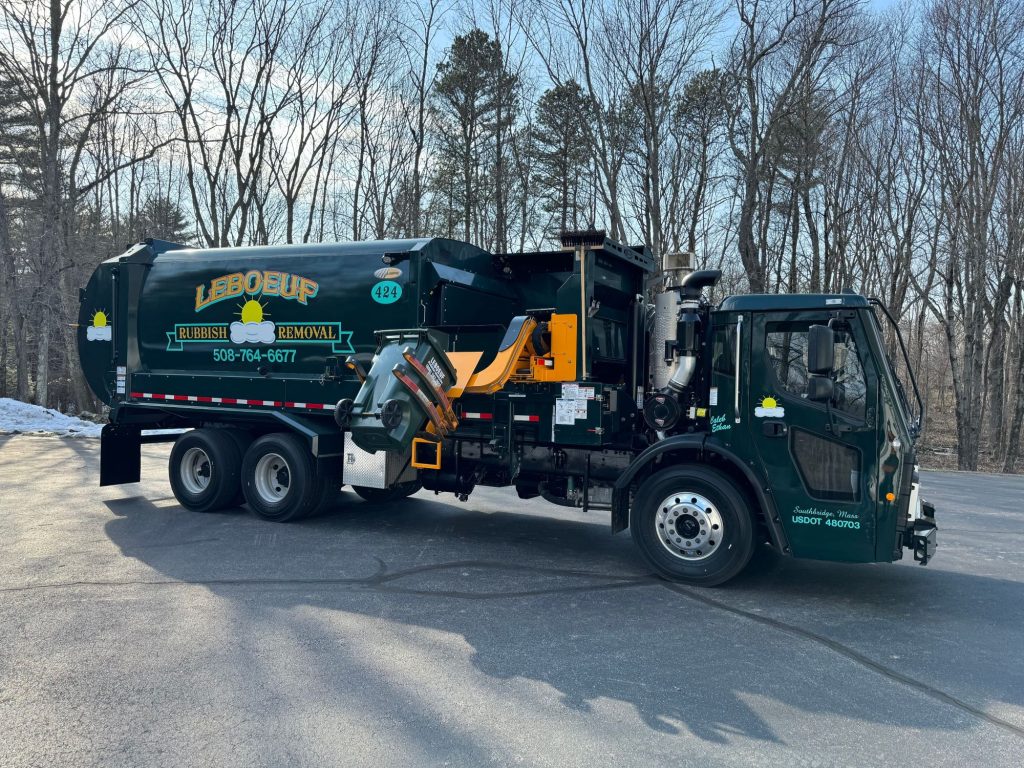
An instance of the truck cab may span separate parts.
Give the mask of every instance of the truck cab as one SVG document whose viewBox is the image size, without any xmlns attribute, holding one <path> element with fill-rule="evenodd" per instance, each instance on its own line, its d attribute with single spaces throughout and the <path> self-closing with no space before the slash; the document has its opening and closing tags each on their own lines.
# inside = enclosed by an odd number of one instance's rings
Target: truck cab
<svg viewBox="0 0 1024 768">
<path fill-rule="evenodd" d="M 853 562 L 898 560 L 906 543 L 913 545 L 919 560 L 926 561 L 934 550 L 934 526 L 926 520 L 915 493 L 917 476 L 914 447 L 918 426 L 911 418 L 905 391 L 887 354 L 875 307 L 861 295 L 808 295 L 740 296 L 727 299 L 712 313 L 714 358 L 711 365 L 709 440 L 737 454 L 747 465 L 753 464 L 769 489 L 787 547 L 794 556 Z"/>
<path fill-rule="evenodd" d="M 662 576 L 700 584 L 720 584 L 740 571 L 756 545 L 767 541 L 785 556 L 848 562 L 890 562 L 902 558 L 904 548 L 912 549 L 916 560 L 925 565 L 936 551 L 934 509 L 920 498 L 915 449 L 923 408 L 898 327 L 882 303 L 853 293 L 731 296 L 712 307 L 701 297 L 699 289 L 717 281 L 717 275 L 694 273 L 673 289 L 680 298 L 659 302 L 668 318 L 677 317 L 678 327 L 665 344 L 666 386 L 646 400 L 644 416 L 655 437 L 617 481 L 612 513 L 614 531 L 629 527 L 638 545 Z M 891 341 L 902 353 L 908 385 L 904 386 L 887 350 L 881 322 L 889 324 Z M 655 347 L 651 370 L 661 366 L 661 352 Z M 914 392 L 916 408 L 908 401 L 907 391 Z"/>
</svg>

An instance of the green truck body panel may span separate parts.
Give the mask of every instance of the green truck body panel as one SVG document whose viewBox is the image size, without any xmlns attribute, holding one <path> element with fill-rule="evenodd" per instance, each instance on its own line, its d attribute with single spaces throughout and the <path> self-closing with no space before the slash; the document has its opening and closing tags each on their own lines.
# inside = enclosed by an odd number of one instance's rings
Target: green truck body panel
<svg viewBox="0 0 1024 768">
<path fill-rule="evenodd" d="M 376 330 L 428 325 L 453 329 L 453 348 L 488 348 L 500 337 L 517 301 L 508 285 L 473 271 L 490 272 L 491 255 L 470 245 L 438 238 L 384 242 L 195 250 L 143 244 L 100 265 L 87 286 L 78 321 L 82 365 L 91 388 L 108 404 L 116 399 L 116 367 L 126 366 L 132 392 L 323 404 L 356 395 L 360 382 L 350 370 L 325 378 L 330 359 L 355 354 L 369 359 L 376 350 Z M 105 313 L 108 339 L 93 329 L 97 311 Z"/>
</svg>

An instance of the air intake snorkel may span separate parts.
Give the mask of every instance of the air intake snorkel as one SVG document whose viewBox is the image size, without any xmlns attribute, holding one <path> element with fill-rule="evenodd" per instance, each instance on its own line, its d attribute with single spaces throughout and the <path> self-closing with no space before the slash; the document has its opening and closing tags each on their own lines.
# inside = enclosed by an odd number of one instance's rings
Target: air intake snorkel
<svg viewBox="0 0 1024 768">
<path fill-rule="evenodd" d="M 681 297 L 674 352 L 678 358 L 678 362 L 668 384 L 669 389 L 678 394 L 688 386 L 696 369 L 701 343 L 702 312 L 701 297 L 703 289 L 717 284 L 722 274 L 720 270 L 701 270 L 690 273 L 684 278 L 679 286 L 672 289 L 678 291 Z"/>
<path fill-rule="evenodd" d="M 655 305 L 656 317 L 655 322 L 670 329 L 664 342 L 664 368 L 653 368 L 655 375 L 655 390 L 644 404 L 644 416 L 649 426 L 661 435 L 673 428 L 682 415 L 683 405 L 680 401 L 691 382 L 696 371 L 702 343 L 702 329 L 708 306 L 702 299 L 702 289 L 716 285 L 722 276 L 721 270 L 698 270 L 686 275 L 678 285 L 668 287 L 666 291 L 656 297 Z M 672 324 L 669 312 L 674 313 L 674 329 Z M 663 351 L 655 350 L 659 358 Z M 660 387 L 659 378 L 666 383 Z"/>
</svg>

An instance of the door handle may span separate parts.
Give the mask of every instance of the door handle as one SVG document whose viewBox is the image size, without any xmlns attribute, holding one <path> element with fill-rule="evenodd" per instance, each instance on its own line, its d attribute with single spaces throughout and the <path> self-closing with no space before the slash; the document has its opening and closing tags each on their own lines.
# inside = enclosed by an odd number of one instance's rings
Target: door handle
<svg viewBox="0 0 1024 768">
<path fill-rule="evenodd" d="M 769 437 L 782 437 L 786 435 L 788 431 L 787 425 L 784 422 L 776 420 L 766 420 L 762 422 L 762 428 L 764 436 Z"/>
<path fill-rule="evenodd" d="M 834 430 L 831 429 L 828 424 L 825 430 L 834 432 L 837 436 L 849 433 L 859 433 L 872 431 L 873 427 L 869 424 L 861 425 L 858 426 L 846 424 L 836 424 Z"/>
</svg>

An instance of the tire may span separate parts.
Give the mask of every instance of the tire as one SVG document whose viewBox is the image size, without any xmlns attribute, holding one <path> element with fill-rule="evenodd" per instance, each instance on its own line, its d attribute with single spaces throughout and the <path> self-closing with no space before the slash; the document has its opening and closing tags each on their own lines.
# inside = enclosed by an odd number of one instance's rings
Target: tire
<svg viewBox="0 0 1024 768">
<path fill-rule="evenodd" d="M 196 429 L 182 435 L 177 439 L 171 452 L 168 466 L 170 483 L 174 496 L 183 507 L 191 511 L 210 512 L 233 506 L 240 487 L 241 453 L 236 442 L 221 430 L 211 429 Z"/>
<path fill-rule="evenodd" d="M 315 462 L 305 443 L 296 436 L 286 433 L 271 433 L 256 439 L 246 452 L 243 460 L 241 473 L 243 493 L 250 508 L 256 515 L 268 521 L 283 522 L 298 520 L 316 511 L 324 496 L 323 485 L 317 475 Z"/>
<path fill-rule="evenodd" d="M 359 486 L 352 486 L 353 491 L 365 501 L 374 504 L 380 504 L 398 501 L 407 498 L 422 489 L 421 483 L 417 480 L 406 483 L 403 483 L 387 489 L 376 489 Z"/>
<path fill-rule="evenodd" d="M 749 562 L 754 550 L 756 528 L 744 495 L 734 487 L 732 480 L 720 471 L 704 465 L 680 465 L 657 472 L 645 481 L 638 492 L 630 516 L 631 535 L 646 560 L 660 575 L 669 580 L 699 586 L 714 586 L 722 584 L 738 575 Z"/>
</svg>

